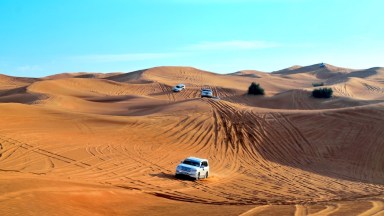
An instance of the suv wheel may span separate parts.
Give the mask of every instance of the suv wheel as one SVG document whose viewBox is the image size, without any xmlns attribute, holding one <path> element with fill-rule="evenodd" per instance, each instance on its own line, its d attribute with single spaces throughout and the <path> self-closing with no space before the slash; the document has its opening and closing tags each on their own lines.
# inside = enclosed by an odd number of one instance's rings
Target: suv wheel
<svg viewBox="0 0 384 216">
<path fill-rule="evenodd" d="M 205 178 L 208 178 L 208 172 L 206 172 Z"/>
<path fill-rule="evenodd" d="M 199 180 L 200 178 L 200 171 L 197 175 L 196 180 Z"/>
</svg>

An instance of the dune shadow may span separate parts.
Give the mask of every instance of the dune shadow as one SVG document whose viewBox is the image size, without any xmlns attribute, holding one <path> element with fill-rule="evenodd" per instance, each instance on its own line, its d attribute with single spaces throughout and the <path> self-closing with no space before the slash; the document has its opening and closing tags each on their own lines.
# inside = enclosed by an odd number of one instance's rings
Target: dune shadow
<svg viewBox="0 0 384 216">
<path fill-rule="evenodd" d="M 21 94 L 26 93 L 27 89 L 27 87 L 25 86 L 21 87 L 13 88 L 12 89 L 0 90 L 0 96 L 7 96 L 15 94 Z"/>
<path fill-rule="evenodd" d="M 382 103 L 384 100 L 362 100 L 358 99 L 339 96 L 334 96 L 330 99 L 320 99 L 311 97 L 309 92 L 306 92 L 302 90 L 287 90 L 289 91 L 282 92 L 270 97 L 268 97 L 257 95 L 249 95 L 245 94 L 223 97 L 220 99 L 233 103 L 237 103 L 245 105 L 251 107 L 256 107 L 277 110 L 316 110 L 339 109 L 353 107 L 359 107 L 374 104 Z M 293 96 L 297 98 L 292 101 Z"/>
</svg>

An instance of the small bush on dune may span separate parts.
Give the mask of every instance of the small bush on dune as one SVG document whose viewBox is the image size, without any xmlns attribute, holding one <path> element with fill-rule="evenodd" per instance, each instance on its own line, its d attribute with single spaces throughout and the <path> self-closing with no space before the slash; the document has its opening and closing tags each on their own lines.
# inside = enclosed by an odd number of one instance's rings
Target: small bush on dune
<svg viewBox="0 0 384 216">
<path fill-rule="evenodd" d="M 318 89 L 314 89 L 312 92 L 312 96 L 316 98 L 328 98 L 332 97 L 333 91 L 331 88 L 320 88 Z"/>
<path fill-rule="evenodd" d="M 248 93 L 248 94 L 255 95 L 264 95 L 264 89 L 260 87 L 260 85 L 254 82 L 251 82 L 253 83 L 249 86 Z"/>
<path fill-rule="evenodd" d="M 312 83 L 313 87 L 315 87 L 324 86 L 324 82 L 319 82 L 321 83 Z"/>
</svg>

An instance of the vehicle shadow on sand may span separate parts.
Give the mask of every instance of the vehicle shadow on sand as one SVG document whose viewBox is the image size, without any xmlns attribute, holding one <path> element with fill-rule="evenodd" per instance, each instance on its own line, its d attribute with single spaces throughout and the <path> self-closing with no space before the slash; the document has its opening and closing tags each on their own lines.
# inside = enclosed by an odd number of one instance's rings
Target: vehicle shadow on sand
<svg viewBox="0 0 384 216">
<path fill-rule="evenodd" d="M 196 179 L 186 176 L 180 176 L 176 177 L 175 174 L 171 174 L 162 172 L 160 173 L 152 174 L 148 174 L 153 177 L 157 177 L 165 179 L 180 180 L 186 180 L 193 181 Z"/>
</svg>

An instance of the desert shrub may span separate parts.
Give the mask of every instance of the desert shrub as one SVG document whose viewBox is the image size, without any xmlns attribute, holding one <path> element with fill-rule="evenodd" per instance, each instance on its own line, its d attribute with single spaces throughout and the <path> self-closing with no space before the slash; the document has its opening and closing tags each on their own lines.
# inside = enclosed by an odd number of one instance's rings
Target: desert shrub
<svg viewBox="0 0 384 216">
<path fill-rule="evenodd" d="M 260 87 L 261 86 L 257 83 L 253 82 L 252 83 L 249 87 L 248 92 L 248 94 L 257 95 L 264 95 L 264 89 Z"/>
<path fill-rule="evenodd" d="M 331 88 L 320 88 L 318 89 L 314 89 L 312 92 L 312 96 L 316 98 L 328 98 L 332 97 L 333 91 Z"/>
<path fill-rule="evenodd" d="M 321 83 L 312 83 L 313 87 L 315 87 L 324 86 L 324 82 L 319 82 Z"/>
</svg>

